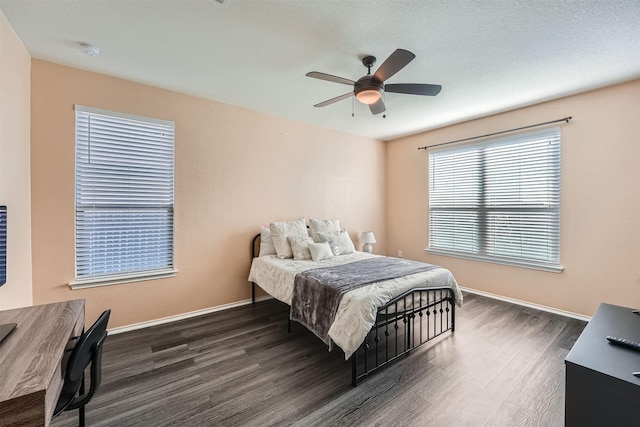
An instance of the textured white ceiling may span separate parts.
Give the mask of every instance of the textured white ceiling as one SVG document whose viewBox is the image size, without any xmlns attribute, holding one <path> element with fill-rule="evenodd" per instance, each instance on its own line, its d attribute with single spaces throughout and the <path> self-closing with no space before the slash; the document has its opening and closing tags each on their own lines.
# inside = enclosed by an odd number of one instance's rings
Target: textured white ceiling
<svg viewBox="0 0 640 427">
<path fill-rule="evenodd" d="M 89 70 L 342 131 L 385 140 L 640 77 L 640 0 L 527 0 L 463 0 L 366 0 L 226 0 L 224 5 L 215 0 L 0 0 L 0 8 L 34 58 Z M 386 82 L 442 84 L 443 90 L 436 98 L 386 93 L 387 118 L 371 115 L 367 106 L 347 100 L 322 108 L 313 108 L 314 104 L 350 91 L 348 86 L 304 77 L 308 71 L 319 71 L 356 80 L 367 73 L 360 61 L 364 55 L 378 56 L 378 65 L 398 47 L 415 52 L 416 59 Z M 85 56 L 78 48 L 78 41 L 94 44 L 102 50 L 99 57 Z"/>
</svg>

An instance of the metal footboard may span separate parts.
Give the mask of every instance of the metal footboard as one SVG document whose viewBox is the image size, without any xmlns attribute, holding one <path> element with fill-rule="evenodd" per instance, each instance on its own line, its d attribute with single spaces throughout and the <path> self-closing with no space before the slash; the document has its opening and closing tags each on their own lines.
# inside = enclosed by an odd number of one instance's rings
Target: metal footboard
<svg viewBox="0 0 640 427">
<path fill-rule="evenodd" d="M 455 295 L 453 289 L 446 288 L 418 288 L 412 289 L 393 299 L 378 309 L 376 322 L 357 351 L 351 356 L 352 370 L 352 384 L 355 388 L 361 379 L 383 367 L 395 360 L 409 353 L 414 349 L 446 332 L 455 330 Z"/>
</svg>

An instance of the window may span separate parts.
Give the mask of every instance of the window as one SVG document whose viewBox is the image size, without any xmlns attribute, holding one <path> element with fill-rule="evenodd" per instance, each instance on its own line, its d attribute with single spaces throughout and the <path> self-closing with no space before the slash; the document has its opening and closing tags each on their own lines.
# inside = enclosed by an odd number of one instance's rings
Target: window
<svg viewBox="0 0 640 427">
<path fill-rule="evenodd" d="M 561 272 L 559 256 L 560 172 L 560 129 L 554 129 L 493 140 L 481 143 L 431 151 L 429 157 L 429 228 L 428 251 L 442 254 Z"/>
<path fill-rule="evenodd" d="M 146 118 L 76 106 L 76 199 L 75 220 L 76 244 L 76 281 L 71 284 L 72 288 L 126 282 L 174 275 L 173 263 L 174 171 L 174 122 Z"/>
</svg>

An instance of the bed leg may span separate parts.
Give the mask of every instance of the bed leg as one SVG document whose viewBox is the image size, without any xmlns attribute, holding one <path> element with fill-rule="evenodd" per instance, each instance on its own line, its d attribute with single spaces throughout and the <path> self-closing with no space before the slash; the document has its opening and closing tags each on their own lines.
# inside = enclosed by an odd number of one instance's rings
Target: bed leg
<svg viewBox="0 0 640 427">
<path fill-rule="evenodd" d="M 455 295 L 453 291 L 454 290 L 450 290 L 450 297 L 448 300 L 448 302 L 451 307 L 451 331 L 454 332 L 455 330 L 455 306 L 456 302 Z"/>
<path fill-rule="evenodd" d="M 453 300 L 452 304 L 450 301 L 451 309 L 451 331 L 454 332 L 455 330 L 455 300 Z"/>
<path fill-rule="evenodd" d="M 351 358 L 352 364 L 352 387 L 356 387 L 357 385 L 357 351 L 352 354 Z"/>
<path fill-rule="evenodd" d="M 256 303 L 255 298 L 255 286 L 256 286 L 254 282 L 252 282 L 252 306 L 255 306 Z"/>
</svg>

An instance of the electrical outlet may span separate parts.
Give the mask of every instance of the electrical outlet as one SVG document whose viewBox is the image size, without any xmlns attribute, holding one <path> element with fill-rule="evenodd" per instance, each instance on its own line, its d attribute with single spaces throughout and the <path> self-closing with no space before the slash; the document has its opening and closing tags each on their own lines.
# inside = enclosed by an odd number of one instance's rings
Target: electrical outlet
<svg viewBox="0 0 640 427">
<path fill-rule="evenodd" d="M 398 258 L 402 258 L 403 256 L 403 252 L 402 250 L 398 250 L 397 253 Z"/>
</svg>

